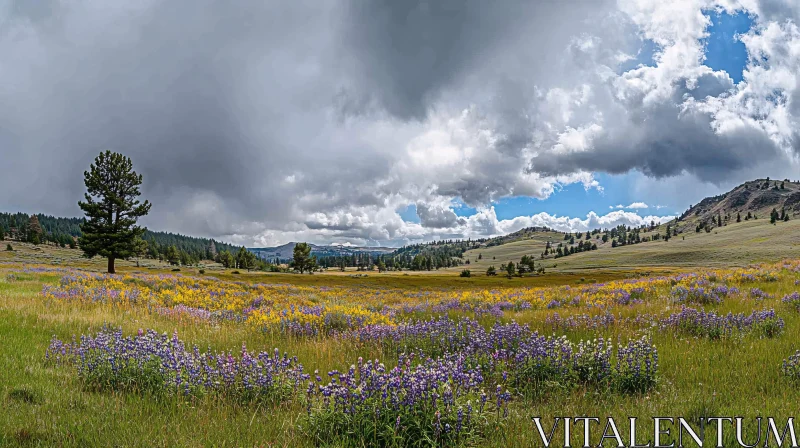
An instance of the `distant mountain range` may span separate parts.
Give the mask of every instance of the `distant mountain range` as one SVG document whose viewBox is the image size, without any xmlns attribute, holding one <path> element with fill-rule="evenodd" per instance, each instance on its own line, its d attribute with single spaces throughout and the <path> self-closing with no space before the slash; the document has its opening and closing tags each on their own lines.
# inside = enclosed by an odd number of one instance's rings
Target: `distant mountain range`
<svg viewBox="0 0 800 448">
<path fill-rule="evenodd" d="M 312 249 L 311 254 L 320 257 L 324 257 L 348 255 L 352 255 L 357 253 L 362 254 L 380 255 L 394 252 L 397 248 L 383 247 L 364 247 L 349 245 L 340 245 L 336 244 L 328 245 L 320 245 L 310 244 Z M 252 252 L 262 259 L 273 260 L 277 258 L 281 260 L 292 260 L 294 247 L 299 243 L 291 242 L 280 246 L 259 248 L 247 248 Z"/>
</svg>

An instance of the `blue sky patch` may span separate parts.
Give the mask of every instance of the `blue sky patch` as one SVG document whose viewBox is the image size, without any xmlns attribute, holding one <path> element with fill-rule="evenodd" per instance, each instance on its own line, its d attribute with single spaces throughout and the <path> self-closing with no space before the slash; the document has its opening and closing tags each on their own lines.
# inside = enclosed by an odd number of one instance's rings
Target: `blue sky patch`
<svg viewBox="0 0 800 448">
<path fill-rule="evenodd" d="M 404 222 L 420 223 L 420 220 L 417 214 L 417 209 L 415 204 L 409 204 L 406 208 L 398 211 L 398 213 Z"/>
<path fill-rule="evenodd" d="M 710 17 L 712 23 L 708 29 L 710 35 L 705 41 L 706 50 L 705 54 L 706 58 L 704 65 L 716 70 L 725 70 L 736 84 L 740 82 L 747 62 L 747 52 L 744 43 L 737 39 L 736 35 L 748 33 L 753 23 L 753 18 L 742 12 L 734 14 L 710 12 L 706 14 Z"/>
<path fill-rule="evenodd" d="M 649 39 L 644 39 L 636 57 L 633 59 L 626 61 L 619 66 L 620 73 L 622 73 L 639 67 L 640 65 L 652 67 L 656 65 L 654 58 L 654 56 L 658 47 L 656 43 Z"/>
</svg>

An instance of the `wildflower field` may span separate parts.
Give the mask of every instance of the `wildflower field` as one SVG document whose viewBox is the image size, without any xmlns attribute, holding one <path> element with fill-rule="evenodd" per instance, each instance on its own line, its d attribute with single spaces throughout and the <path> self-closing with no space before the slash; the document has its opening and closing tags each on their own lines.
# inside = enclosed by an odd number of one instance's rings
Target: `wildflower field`
<svg viewBox="0 0 800 448">
<path fill-rule="evenodd" d="M 496 278 L 493 284 L 442 282 L 429 275 L 426 286 L 409 287 L 404 276 L 388 277 L 383 282 L 334 281 L 334 276 L 316 275 L 312 283 L 297 275 L 241 276 L 130 272 L 118 275 L 44 265 L 0 264 L 0 401 L 0 445 L 113 446 L 543 446 L 531 417 L 541 417 L 548 430 L 555 416 L 612 416 L 620 423 L 631 417 L 682 416 L 691 419 L 719 415 L 795 417 L 800 401 L 800 261 L 787 260 L 779 263 L 609 280 L 601 284 L 591 279 L 539 287 Z M 583 431 L 573 430 L 574 446 L 582 446 Z M 755 427 L 745 426 L 745 440 L 755 440 Z M 641 438 L 652 437 L 652 427 L 644 426 Z M 563 427 L 555 427 L 555 438 L 563 438 Z"/>
</svg>

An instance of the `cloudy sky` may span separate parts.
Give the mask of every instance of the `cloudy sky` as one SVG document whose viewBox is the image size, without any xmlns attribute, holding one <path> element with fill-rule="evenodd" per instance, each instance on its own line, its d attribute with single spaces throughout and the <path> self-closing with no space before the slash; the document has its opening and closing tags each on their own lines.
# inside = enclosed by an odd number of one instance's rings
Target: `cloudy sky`
<svg viewBox="0 0 800 448">
<path fill-rule="evenodd" d="M 155 205 L 143 222 L 151 228 L 212 237 L 252 247 L 301 241 L 396 245 L 422 240 L 497 235 L 535 224 L 569 231 L 645 222 L 678 214 L 699 200 L 756 177 L 800 178 L 800 3 L 795 0 L 670 0 L 456 1 L 334 0 L 283 1 L 145 0 L 0 0 L 0 209 L 78 217 L 83 172 L 100 151 L 109 149 L 129 155 L 144 178 L 143 193 Z"/>
</svg>

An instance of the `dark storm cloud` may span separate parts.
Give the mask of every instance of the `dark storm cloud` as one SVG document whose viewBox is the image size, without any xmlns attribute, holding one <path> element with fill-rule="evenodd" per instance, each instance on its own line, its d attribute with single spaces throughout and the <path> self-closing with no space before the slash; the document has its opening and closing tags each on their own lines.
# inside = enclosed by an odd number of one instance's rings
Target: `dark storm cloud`
<svg viewBox="0 0 800 448">
<path fill-rule="evenodd" d="M 547 153 L 533 159 L 531 170 L 545 174 L 571 172 L 588 169 L 617 174 L 635 169 L 649 176 L 659 178 L 679 175 L 686 172 L 695 175 L 700 179 L 712 182 L 720 182 L 728 179 L 730 173 L 767 161 L 771 161 L 780 155 L 773 143 L 761 131 L 744 129 L 725 135 L 716 135 L 707 123 L 694 121 L 693 117 L 684 117 L 676 121 L 644 122 L 639 129 L 628 128 L 624 139 L 613 135 L 596 141 L 595 149 L 590 151 L 559 154 Z"/>
<path fill-rule="evenodd" d="M 524 24 L 534 9 L 531 2 L 513 0 L 500 3 L 495 3 L 478 0 L 429 0 L 407 1 L 377 0 L 377 1 L 351 1 L 347 37 L 351 43 L 355 56 L 368 80 L 374 83 L 374 93 L 390 112 L 404 118 L 424 118 L 428 107 L 440 94 L 442 89 L 449 87 L 463 76 L 465 70 L 488 57 L 500 39 L 515 34 L 516 29 Z"/>
<path fill-rule="evenodd" d="M 615 174 L 625 173 L 631 170 L 637 170 L 649 176 L 659 178 L 689 173 L 705 181 L 720 182 L 728 179 L 731 173 L 785 156 L 772 140 L 760 129 L 750 126 L 745 126 L 730 132 L 719 133 L 714 130 L 709 114 L 680 106 L 684 98 L 691 94 L 677 88 L 673 99 L 650 107 L 639 109 L 630 108 L 626 114 L 621 113 L 611 130 L 593 141 L 593 149 L 588 151 L 544 152 L 532 160 L 529 171 L 549 175 L 587 170 L 597 170 Z M 701 86 L 691 92 L 716 90 L 716 87 Z"/>
<path fill-rule="evenodd" d="M 689 87 L 685 78 L 668 79 L 673 94 L 662 103 L 643 105 L 645 95 L 622 98 L 612 91 L 619 59 L 636 53 L 641 43 L 640 31 L 614 0 L 564 2 L 506 1 L 356 1 L 312 0 L 284 2 L 193 0 L 90 1 L 0 0 L 0 185 L 5 209 L 76 216 L 83 189 L 81 174 L 100 151 L 110 149 L 128 154 L 146 181 L 142 192 L 155 204 L 146 224 L 156 228 L 218 237 L 231 236 L 250 245 L 263 232 L 287 240 L 309 231 L 331 237 L 365 239 L 425 238 L 424 228 L 443 229 L 466 224 L 444 205 L 455 198 L 477 207 L 509 195 L 546 196 L 556 181 L 529 175 L 563 176 L 582 171 L 624 172 L 633 168 L 656 177 L 688 172 L 714 180 L 748 163 L 748 153 L 759 147 L 764 158 L 777 159 L 775 146 L 764 140 L 764 133 L 743 131 L 721 138 L 712 131 L 708 115 L 682 112 L 682 102 L 724 95 L 731 87 L 729 79 L 706 74 Z M 582 151 L 554 151 L 563 131 L 588 127 L 602 116 L 602 130 Z M 394 210 L 416 203 L 422 229 L 403 222 Z M 481 215 L 474 228 L 487 235 L 497 230 L 496 221 Z M 772 15 L 788 7 L 776 0 L 765 3 Z M 411 154 L 411 143 L 421 144 L 424 154 Z M 441 148 L 453 154 L 438 161 Z"/>
<path fill-rule="evenodd" d="M 74 203 L 82 191 L 80 175 L 96 153 L 109 148 L 129 155 L 146 180 L 144 192 L 156 203 L 154 216 L 171 212 L 158 206 L 181 192 L 210 191 L 225 201 L 225 211 L 247 219 L 271 220 L 270 216 L 286 217 L 292 207 L 280 185 L 286 176 L 302 169 L 307 171 L 307 179 L 324 181 L 331 176 L 317 175 L 308 163 L 328 159 L 327 168 L 344 163 L 348 149 L 333 149 L 336 156 L 326 157 L 324 143 L 310 141 L 324 126 L 324 115 L 307 112 L 313 107 L 325 108 L 337 85 L 335 55 L 325 56 L 328 41 L 335 40 L 336 29 L 327 22 L 334 14 L 321 2 L 293 3 L 234 3 L 201 0 L 194 2 L 142 2 L 135 6 L 82 2 L 61 6 L 57 2 L 13 3 L 4 22 L 2 55 L 13 67 L 1 73 L 2 128 L 4 161 L 16 167 L 17 179 L 5 175 L 4 190 L 20 187 L 16 207 L 43 208 L 59 214 L 76 214 Z M 30 207 L 25 191 L 51 190 L 50 201 Z"/>
<path fill-rule="evenodd" d="M 0 135 L 5 163 L 16 167 L 0 184 L 12 200 L 7 206 L 31 211 L 43 209 L 56 214 L 77 215 L 76 201 L 83 191 L 80 175 L 97 153 L 107 148 L 127 154 L 145 178 L 144 193 L 156 204 L 149 221 L 155 225 L 169 222 L 185 232 L 234 232 L 238 221 L 258 221 L 275 228 L 304 219 L 296 204 L 306 203 L 312 211 L 336 211 L 340 206 L 377 205 L 402 186 L 396 178 L 375 186 L 386 179 L 402 146 L 395 142 L 359 141 L 359 135 L 386 111 L 393 117 L 421 119 L 433 98 L 477 65 L 503 40 L 513 43 L 515 27 L 544 21 L 527 1 L 488 6 L 485 2 L 354 2 L 344 9 L 338 2 L 282 2 L 156 1 L 121 3 L 97 0 L 74 3 L 14 1 L 4 11 L 0 48 L 5 68 L 0 74 Z M 231 217 L 211 222 L 193 219 L 185 223 L 170 215 L 195 206 L 211 206 L 210 199 L 217 199 L 215 212 Z M 344 111 L 343 121 L 332 121 L 330 115 Z M 538 9 L 555 15 L 555 7 Z M 355 124 L 347 122 L 356 110 Z"/>
</svg>

